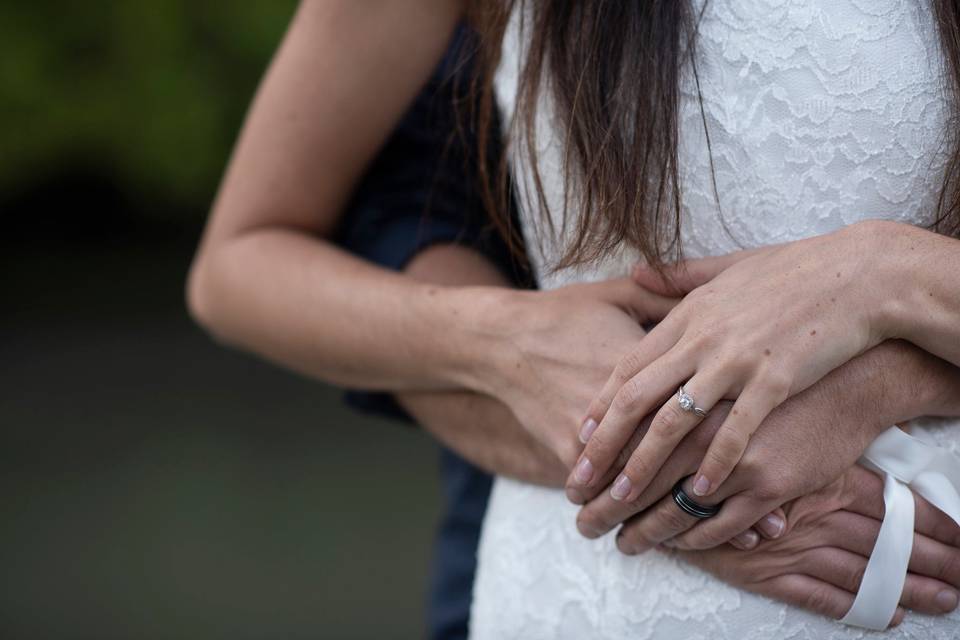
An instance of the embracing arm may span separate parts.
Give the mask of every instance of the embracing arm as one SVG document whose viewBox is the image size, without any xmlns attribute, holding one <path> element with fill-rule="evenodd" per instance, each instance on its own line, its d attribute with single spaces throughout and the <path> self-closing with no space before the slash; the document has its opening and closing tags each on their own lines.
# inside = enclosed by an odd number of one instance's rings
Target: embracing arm
<svg viewBox="0 0 960 640">
<path fill-rule="evenodd" d="M 459 12 L 454 0 L 360 3 L 341 1 L 303 3 L 263 83 L 246 122 L 190 274 L 188 292 L 190 311 L 203 326 L 221 339 L 303 373 L 341 386 L 390 391 L 471 390 L 500 399 L 532 434 L 562 431 L 562 448 L 552 448 L 562 460 L 572 454 L 583 411 L 619 359 L 621 345 L 644 335 L 639 323 L 663 316 L 675 302 L 646 292 L 625 278 L 540 294 L 487 286 L 438 286 L 385 270 L 352 256 L 329 242 L 354 184 L 439 58 Z"/>
<path fill-rule="evenodd" d="M 849 608 L 876 534 L 883 508 L 882 485 L 877 477 L 854 466 L 842 479 L 815 493 L 801 497 L 787 507 L 786 529 L 770 535 L 768 528 L 747 531 L 755 548 L 761 534 L 777 538 L 748 554 L 725 545 L 708 551 L 681 552 L 684 560 L 710 571 L 729 584 L 830 616 L 839 617 Z M 864 419 L 879 427 L 915 411 L 960 411 L 960 377 L 952 366 L 906 343 L 889 342 L 853 362 L 826 384 L 815 387 L 803 398 L 785 407 L 793 410 L 779 417 L 789 429 L 802 419 L 814 420 L 835 409 L 840 423 Z M 488 471 L 547 486 L 559 486 L 568 466 L 530 437 L 505 406 L 492 398 L 471 392 L 398 393 L 397 399 L 428 431 L 459 454 Z M 960 536 L 948 519 L 921 500 L 918 506 L 918 534 L 901 603 L 906 607 L 934 614 L 952 609 L 957 598 L 954 588 L 960 584 L 960 553 L 953 546 Z M 459 246 L 435 246 L 420 253 L 407 268 L 407 275 L 440 285 L 505 284 L 500 275 L 479 254 Z M 833 403 L 838 389 L 849 385 L 872 394 L 852 393 L 857 402 L 845 408 Z M 684 472 L 673 467 L 682 456 L 672 459 L 662 473 Z M 702 427 L 708 434 L 720 424 L 712 417 Z M 627 448 L 635 446 L 643 432 L 638 432 Z M 632 536 L 620 536 L 618 544 L 625 545 Z M 688 456 L 688 464 L 696 466 L 696 456 Z M 631 529 L 635 535 L 643 532 L 643 526 Z M 903 616 L 902 608 L 894 620 L 895 625 Z"/>
<path fill-rule="evenodd" d="M 194 317 L 216 336 L 294 369 L 344 386 L 403 389 L 475 387 L 470 368 L 484 360 L 471 350 L 482 349 L 484 337 L 474 323 L 484 299 L 480 293 L 434 287 L 379 268 L 349 255 L 328 241 L 353 188 L 442 55 L 461 9 L 457 0 L 422 0 L 402 3 L 337 1 L 302 3 L 260 87 L 237 144 L 190 275 L 187 300 Z"/>
</svg>

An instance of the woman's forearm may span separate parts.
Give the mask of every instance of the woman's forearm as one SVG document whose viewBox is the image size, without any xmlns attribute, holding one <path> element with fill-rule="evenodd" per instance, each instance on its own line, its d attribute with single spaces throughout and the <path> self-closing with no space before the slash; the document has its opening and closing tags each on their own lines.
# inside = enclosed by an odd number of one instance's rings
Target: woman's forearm
<svg viewBox="0 0 960 640">
<path fill-rule="evenodd" d="M 192 313 L 205 328 L 225 342 L 240 346 L 282 365 L 335 384 L 357 388 L 400 390 L 430 390 L 463 388 L 483 391 L 479 371 L 495 352 L 483 327 L 484 307 L 508 294 L 506 290 L 482 287 L 440 287 L 385 270 L 350 255 L 331 244 L 297 231 L 265 228 L 240 235 L 201 252 L 191 272 L 188 296 Z"/>
<path fill-rule="evenodd" d="M 473 387 L 475 382 L 466 364 L 481 362 L 471 350 L 483 345 L 471 332 L 483 295 L 460 296 L 454 291 L 438 292 L 359 261 L 321 239 L 331 237 L 355 187 L 439 61 L 463 9 L 459 0 L 361 3 L 333 0 L 301 3 L 252 104 L 223 181 L 190 276 L 188 296 L 191 311 L 213 334 L 292 368 L 329 381 L 358 387 L 407 388 Z"/>
</svg>

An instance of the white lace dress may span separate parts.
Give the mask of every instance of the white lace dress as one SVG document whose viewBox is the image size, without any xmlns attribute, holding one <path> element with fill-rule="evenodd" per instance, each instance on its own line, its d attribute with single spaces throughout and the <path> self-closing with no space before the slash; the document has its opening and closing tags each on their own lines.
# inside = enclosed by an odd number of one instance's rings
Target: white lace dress
<svg viewBox="0 0 960 640">
<path fill-rule="evenodd" d="M 701 118 L 694 90 L 685 85 L 681 113 L 681 159 L 685 223 L 681 234 L 688 257 L 713 255 L 826 233 L 864 218 L 881 218 L 918 223 L 929 219 L 941 181 L 944 159 L 941 146 L 948 104 L 935 23 L 926 2 L 898 0 L 710 0 L 701 25 L 699 71 L 725 230 L 715 203 Z M 630 558 L 617 552 L 612 534 L 591 542 L 576 533 L 575 510 L 562 493 L 500 478 L 495 483 L 482 535 L 470 633 L 477 640 L 584 638 L 649 639 L 794 639 L 859 638 L 872 635 L 929 640 L 960 638 L 960 611 L 940 618 L 910 614 L 899 628 L 880 634 L 848 626 L 729 586 L 695 568 L 656 552 Z M 521 198 L 525 231 L 544 288 L 624 273 L 635 257 L 624 251 L 589 270 L 548 273 L 543 267 L 556 258 L 557 249 L 539 233 L 531 198 Z M 554 212 L 563 202 L 558 142 L 547 113 L 537 123 L 545 190 Z M 496 86 L 507 123 L 511 115 L 523 39 L 515 19 L 508 33 Z M 927 420 L 927 430 L 943 447 L 960 450 L 960 424 Z M 522 154 L 513 156 L 517 183 L 529 186 L 530 173 Z"/>
</svg>

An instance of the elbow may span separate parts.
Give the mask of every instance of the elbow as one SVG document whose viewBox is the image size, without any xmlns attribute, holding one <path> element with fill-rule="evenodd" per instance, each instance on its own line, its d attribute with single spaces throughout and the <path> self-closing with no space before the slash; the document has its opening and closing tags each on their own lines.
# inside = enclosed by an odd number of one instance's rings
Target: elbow
<svg viewBox="0 0 960 640">
<path fill-rule="evenodd" d="M 186 308 L 193 321 L 215 338 L 219 339 L 218 318 L 214 301 L 216 296 L 211 283 L 211 278 L 209 273 L 211 266 L 210 256 L 201 250 L 195 258 L 188 273 L 185 289 Z"/>
</svg>

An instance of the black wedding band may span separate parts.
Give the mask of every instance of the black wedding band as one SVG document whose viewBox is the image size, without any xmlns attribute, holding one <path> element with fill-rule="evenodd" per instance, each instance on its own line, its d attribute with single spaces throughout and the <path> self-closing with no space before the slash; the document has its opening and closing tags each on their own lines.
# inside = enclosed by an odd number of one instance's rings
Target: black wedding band
<svg viewBox="0 0 960 640">
<path fill-rule="evenodd" d="M 693 500 L 682 488 L 682 484 L 688 478 L 683 478 L 675 484 L 672 490 L 672 494 L 674 501 L 681 510 L 690 515 L 700 519 L 705 519 L 715 516 L 720 510 L 720 504 L 710 506 L 702 505 Z"/>
</svg>

